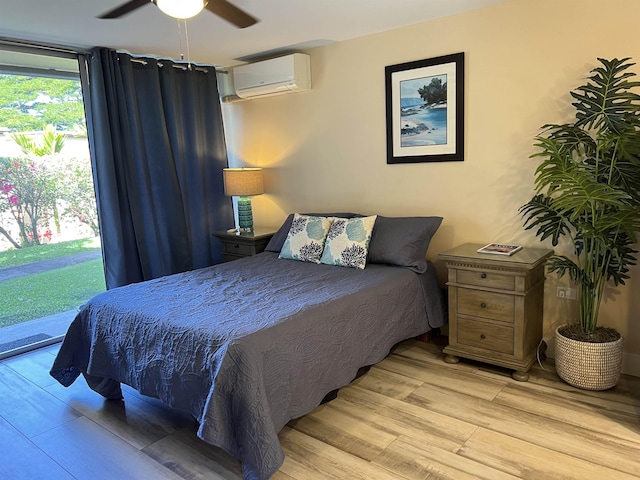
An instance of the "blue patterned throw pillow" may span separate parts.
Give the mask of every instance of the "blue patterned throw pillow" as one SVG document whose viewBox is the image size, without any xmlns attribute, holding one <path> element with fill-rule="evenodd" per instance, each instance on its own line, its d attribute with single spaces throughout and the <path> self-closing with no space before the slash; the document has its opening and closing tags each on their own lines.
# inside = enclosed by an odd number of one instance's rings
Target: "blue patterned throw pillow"
<svg viewBox="0 0 640 480">
<path fill-rule="evenodd" d="M 316 263 L 320 263 L 325 241 L 333 220 L 333 218 L 327 217 L 320 217 L 295 214 L 288 234 L 279 255 L 280 258 L 297 260 Z"/>
<path fill-rule="evenodd" d="M 377 216 L 372 216 L 347 219 L 335 218 L 329 230 L 320 262 L 325 264 L 364 269 L 366 264 L 368 248 L 372 232 Z"/>
</svg>

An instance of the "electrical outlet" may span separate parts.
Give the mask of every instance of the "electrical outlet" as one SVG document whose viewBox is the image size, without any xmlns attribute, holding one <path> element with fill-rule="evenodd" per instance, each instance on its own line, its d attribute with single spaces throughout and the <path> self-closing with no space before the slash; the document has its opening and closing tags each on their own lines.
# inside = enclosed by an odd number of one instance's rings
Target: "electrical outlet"
<svg viewBox="0 0 640 480">
<path fill-rule="evenodd" d="M 575 300 L 577 297 L 577 293 L 575 288 L 563 287 L 558 286 L 557 289 L 557 297 L 566 299 Z"/>
</svg>

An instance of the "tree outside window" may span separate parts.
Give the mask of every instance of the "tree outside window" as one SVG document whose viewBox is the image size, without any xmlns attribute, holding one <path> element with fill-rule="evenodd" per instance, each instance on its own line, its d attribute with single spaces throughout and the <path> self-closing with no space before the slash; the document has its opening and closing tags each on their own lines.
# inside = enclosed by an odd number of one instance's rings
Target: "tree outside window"
<svg viewBox="0 0 640 480">
<path fill-rule="evenodd" d="M 98 226 L 92 177 L 88 154 L 81 89 L 79 80 L 0 74 L 0 165 L 0 250 L 8 248 L 21 248 L 48 242 L 64 233 L 64 228 L 73 228 L 88 231 L 90 235 L 98 235 Z"/>
</svg>

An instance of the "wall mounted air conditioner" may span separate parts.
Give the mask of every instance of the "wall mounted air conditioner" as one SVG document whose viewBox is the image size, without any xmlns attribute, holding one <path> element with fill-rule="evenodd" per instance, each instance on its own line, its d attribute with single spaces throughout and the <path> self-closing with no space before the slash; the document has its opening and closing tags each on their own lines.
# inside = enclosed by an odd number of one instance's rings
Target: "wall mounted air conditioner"
<svg viewBox="0 0 640 480">
<path fill-rule="evenodd" d="M 296 53 L 280 57 L 243 65 L 233 68 L 233 79 L 236 95 L 244 99 L 263 97 L 307 90 L 311 89 L 310 57 L 305 54 Z"/>
</svg>

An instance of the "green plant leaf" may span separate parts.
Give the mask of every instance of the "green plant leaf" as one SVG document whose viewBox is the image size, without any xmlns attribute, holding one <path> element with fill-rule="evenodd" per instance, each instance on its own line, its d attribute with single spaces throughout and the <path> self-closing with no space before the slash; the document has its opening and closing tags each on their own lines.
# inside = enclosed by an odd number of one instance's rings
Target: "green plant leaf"
<svg viewBox="0 0 640 480">
<path fill-rule="evenodd" d="M 581 268 L 572 260 L 566 256 L 558 255 L 554 255 L 547 261 L 547 268 L 550 273 L 556 273 L 559 278 L 563 277 L 564 275 L 568 273 L 571 280 L 574 284 L 580 283 L 583 279 Z"/>
<path fill-rule="evenodd" d="M 552 198 L 539 194 L 532 198 L 530 202 L 520 207 L 519 211 L 525 219 L 525 229 L 530 229 L 537 228 L 536 235 L 543 241 L 550 237 L 554 246 L 558 244 L 559 238 L 569 232 L 569 226 L 559 214 L 554 210 Z"/>
<path fill-rule="evenodd" d="M 570 94 L 577 101 L 571 104 L 576 108 L 576 126 L 583 126 L 589 129 L 593 128 L 597 129 L 601 128 L 611 131 L 618 132 L 626 127 L 629 123 L 638 124 L 638 119 L 640 95 L 628 90 L 640 86 L 640 82 L 627 80 L 635 75 L 633 72 L 625 72 L 635 63 L 628 63 L 629 58 L 609 60 L 598 58 L 602 66 L 593 69 L 587 83 Z"/>
</svg>

